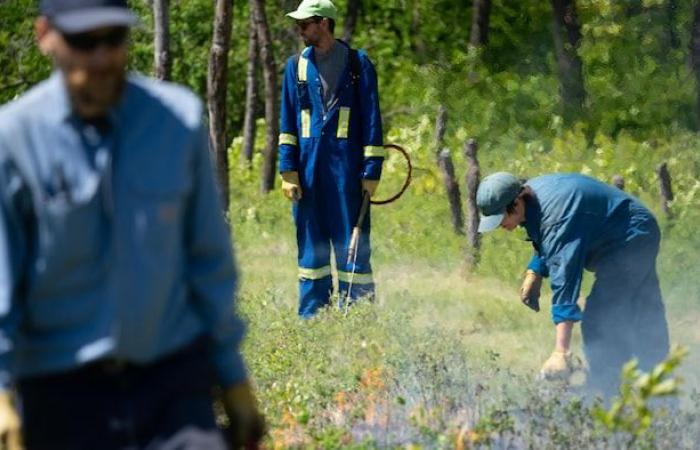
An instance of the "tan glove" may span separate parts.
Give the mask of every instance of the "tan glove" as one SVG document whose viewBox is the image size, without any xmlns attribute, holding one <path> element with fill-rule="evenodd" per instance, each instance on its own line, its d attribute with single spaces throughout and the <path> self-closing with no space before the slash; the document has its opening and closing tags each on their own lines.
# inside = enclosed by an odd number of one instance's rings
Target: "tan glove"
<svg viewBox="0 0 700 450">
<path fill-rule="evenodd" d="M 23 450 L 20 429 L 20 420 L 18 416 L 9 393 L 5 392 L 0 392 L 0 447 L 9 450 Z"/>
<path fill-rule="evenodd" d="M 299 201 L 302 197 L 302 191 L 300 183 L 299 176 L 297 171 L 290 171 L 281 173 L 282 183 L 282 189 L 284 196 L 290 200 L 295 201 Z"/>
<path fill-rule="evenodd" d="M 526 272 L 520 291 L 520 296 L 522 303 L 537 312 L 540 310 L 539 303 L 540 294 L 542 283 L 542 276 L 529 269 Z"/>
<path fill-rule="evenodd" d="M 256 398 L 248 381 L 246 381 L 226 388 L 223 392 L 222 397 L 222 401 L 226 413 L 229 419 L 229 428 L 227 436 L 230 447 L 235 450 L 240 449 L 256 449 L 265 434 L 265 425 L 264 418 L 258 410 Z"/>
<path fill-rule="evenodd" d="M 540 378 L 547 380 L 568 380 L 568 379 L 572 372 L 572 356 L 570 351 L 564 352 L 555 350 L 545 362 L 540 371 Z"/>
<path fill-rule="evenodd" d="M 363 179 L 362 182 L 362 186 L 363 194 L 366 190 L 369 194 L 371 198 L 374 194 L 378 186 L 379 182 L 379 180 Z"/>
</svg>

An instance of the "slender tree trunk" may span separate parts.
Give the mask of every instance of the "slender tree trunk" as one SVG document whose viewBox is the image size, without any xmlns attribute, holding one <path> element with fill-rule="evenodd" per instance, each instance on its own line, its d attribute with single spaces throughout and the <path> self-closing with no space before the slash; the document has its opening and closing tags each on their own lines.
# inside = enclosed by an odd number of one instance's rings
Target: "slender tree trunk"
<svg viewBox="0 0 700 450">
<path fill-rule="evenodd" d="M 680 39 L 675 30 L 676 18 L 678 7 L 678 0 L 668 0 L 666 7 L 667 19 L 668 24 L 667 28 L 668 36 L 669 43 L 671 48 L 675 49 L 679 48 L 681 44 Z"/>
<path fill-rule="evenodd" d="M 666 162 L 657 165 L 656 171 L 659 183 L 662 211 L 667 218 L 672 218 L 672 212 L 669 205 L 674 199 L 672 188 L 671 177 Z"/>
<path fill-rule="evenodd" d="M 436 144 L 435 148 L 436 156 L 439 158 L 444 147 L 444 137 L 446 132 L 447 122 L 447 109 L 445 105 L 441 103 L 438 108 L 436 120 L 436 132 L 435 136 Z"/>
<path fill-rule="evenodd" d="M 580 27 L 577 17 L 575 0 L 551 0 L 554 15 L 553 26 L 553 36 L 557 59 L 560 90 L 565 120 L 570 121 L 576 118 L 580 113 L 585 100 L 585 90 L 583 81 L 582 62 L 577 52 L 581 39 Z"/>
<path fill-rule="evenodd" d="M 488 42 L 489 23 L 491 8 L 491 0 L 473 0 L 473 10 L 472 23 L 470 37 L 470 45 L 477 48 L 485 46 Z"/>
<path fill-rule="evenodd" d="M 277 151 L 279 132 L 277 96 L 277 70 L 275 65 L 271 37 L 264 6 L 264 0 L 251 0 L 252 14 L 256 23 L 256 31 L 262 60 L 265 89 L 265 113 L 267 133 L 265 154 L 262 172 L 261 192 L 266 193 L 274 189 L 277 160 Z"/>
<path fill-rule="evenodd" d="M 356 26 L 361 6 L 361 0 L 348 0 L 346 16 L 345 20 L 343 36 L 343 40 L 349 44 L 351 43 L 352 39 Z"/>
<path fill-rule="evenodd" d="M 459 235 L 464 235 L 464 219 L 461 202 L 461 195 L 458 182 L 456 176 L 454 166 L 449 149 L 445 148 L 439 153 L 438 160 L 438 164 L 441 170 L 450 208 L 451 220 L 454 232 Z"/>
<path fill-rule="evenodd" d="M 160 80 L 170 80 L 172 63 L 171 58 L 169 42 L 170 38 L 169 23 L 169 6 L 170 0 L 153 0 L 154 27 L 154 67 L 155 77 Z"/>
<path fill-rule="evenodd" d="M 218 181 L 225 211 L 228 211 L 229 197 L 229 185 L 227 143 L 225 126 L 226 122 L 226 93 L 228 69 L 228 54 L 232 32 L 233 0 L 216 0 L 213 36 L 212 46 L 210 52 L 207 87 L 208 94 L 208 104 L 210 124 L 210 140 L 211 150 L 214 156 Z"/>
<path fill-rule="evenodd" d="M 436 154 L 438 165 L 441 171 L 450 209 L 452 223 L 455 233 L 460 234 L 464 234 L 464 220 L 461 202 L 461 195 L 458 182 L 455 173 L 454 165 L 451 157 L 449 149 L 444 147 L 447 122 L 447 109 L 444 104 L 440 104 L 438 110 L 436 121 Z"/>
<path fill-rule="evenodd" d="M 690 40 L 690 53 L 691 63 L 696 81 L 696 87 L 697 97 L 696 101 L 698 121 L 698 128 L 700 131 L 700 0 L 695 2 L 694 10 L 694 14 Z"/>
<path fill-rule="evenodd" d="M 241 156 L 241 160 L 246 166 L 250 167 L 253 156 L 256 131 L 256 123 L 258 80 L 257 75 L 259 63 L 257 39 L 256 24 L 252 14 L 251 13 L 250 20 L 248 55 L 248 61 L 246 79 L 246 97 L 245 114 L 243 132 L 243 140 Z"/>
<path fill-rule="evenodd" d="M 427 47 L 420 33 L 421 29 L 420 2 L 419 0 L 414 0 L 412 3 L 412 13 L 411 22 L 409 28 L 409 36 L 411 48 L 415 55 L 418 62 L 423 63 L 427 58 Z"/>
<path fill-rule="evenodd" d="M 473 269 L 478 265 L 480 257 L 480 237 L 478 230 L 480 218 L 476 201 L 476 195 L 480 180 L 480 169 L 477 157 L 477 144 L 474 139 L 470 139 L 465 143 L 464 150 L 465 159 L 468 166 L 466 175 L 467 219 L 467 225 L 466 229 L 467 239 L 466 263 L 469 270 Z"/>
</svg>

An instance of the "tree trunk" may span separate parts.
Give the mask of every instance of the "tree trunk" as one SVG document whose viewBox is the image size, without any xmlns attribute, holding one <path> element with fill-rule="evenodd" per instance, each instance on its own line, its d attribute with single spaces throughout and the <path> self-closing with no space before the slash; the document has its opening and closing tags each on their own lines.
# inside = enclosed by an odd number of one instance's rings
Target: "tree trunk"
<svg viewBox="0 0 700 450">
<path fill-rule="evenodd" d="M 438 106 L 438 111 L 436 121 L 436 145 L 435 149 L 436 155 L 439 159 L 441 152 L 444 147 L 444 137 L 446 132 L 447 120 L 447 107 L 442 103 Z"/>
<path fill-rule="evenodd" d="M 672 218 L 672 213 L 669 204 L 674 198 L 673 194 L 670 174 L 668 171 L 667 165 L 665 162 L 658 165 L 656 171 L 658 177 L 661 201 L 662 211 L 667 218 Z"/>
<path fill-rule="evenodd" d="M 254 17 L 262 61 L 265 90 L 265 115 L 267 132 L 266 137 L 266 145 L 263 164 L 261 189 L 262 193 L 267 193 L 274 189 L 277 161 L 277 151 L 279 132 L 277 101 L 277 77 L 270 32 L 267 21 L 264 5 L 264 0 L 251 0 L 252 9 L 251 13 Z"/>
<path fill-rule="evenodd" d="M 675 30 L 676 18 L 678 7 L 678 0 L 668 0 L 666 8 L 668 26 L 667 30 L 669 43 L 671 48 L 675 49 L 679 48 L 681 44 L 680 39 Z"/>
<path fill-rule="evenodd" d="M 461 195 L 458 182 L 455 173 L 454 165 L 448 148 L 444 148 L 444 139 L 447 123 L 447 110 L 444 104 L 439 105 L 436 121 L 436 157 L 438 166 L 442 172 L 443 180 L 448 199 L 454 232 L 462 236 L 464 233 L 464 219 L 461 202 Z"/>
<path fill-rule="evenodd" d="M 480 254 L 480 237 L 478 230 L 480 218 L 476 201 L 476 195 L 480 180 L 480 169 L 477 157 L 477 144 L 474 139 L 470 139 L 465 143 L 464 150 L 465 159 L 468 164 L 466 178 L 467 196 L 467 229 L 466 227 L 467 239 L 466 262 L 468 270 L 472 270 L 478 265 Z"/>
<path fill-rule="evenodd" d="M 171 58 L 169 42 L 170 33 L 169 28 L 169 4 L 170 0 L 153 0 L 154 27 L 154 67 L 155 77 L 160 80 L 170 80 L 172 63 Z"/>
<path fill-rule="evenodd" d="M 412 3 L 412 13 L 411 22 L 409 26 L 409 37 L 411 49 L 414 53 L 419 64 L 424 63 L 427 59 L 427 47 L 421 35 L 421 29 L 420 0 L 414 0 Z"/>
<path fill-rule="evenodd" d="M 348 0 L 347 9 L 344 27 L 343 35 L 343 39 L 346 43 L 351 44 L 352 39 L 356 26 L 361 6 L 361 0 Z"/>
<path fill-rule="evenodd" d="M 243 130 L 243 139 L 241 155 L 241 161 L 248 167 L 250 167 L 253 156 L 256 131 L 256 123 L 258 80 L 257 73 L 259 64 L 257 38 L 256 24 L 253 16 L 251 12 L 250 21 L 247 71 L 246 78 L 246 97 L 245 114 Z"/>
<path fill-rule="evenodd" d="M 470 45 L 477 48 L 485 46 L 488 42 L 489 21 L 491 9 L 491 0 L 473 0 L 473 10 L 472 23 L 470 37 Z"/>
<path fill-rule="evenodd" d="M 438 159 L 438 164 L 441 170 L 450 208 L 451 218 L 453 228 L 456 234 L 460 235 L 464 235 L 464 220 L 461 202 L 461 195 L 458 182 L 455 173 L 454 165 L 448 149 L 444 148 L 439 154 Z"/>
<path fill-rule="evenodd" d="M 690 51 L 691 63 L 696 81 L 696 85 L 697 97 L 696 101 L 698 121 L 698 128 L 700 131 L 700 0 L 695 2 L 694 10 L 694 14 L 690 40 Z"/>
<path fill-rule="evenodd" d="M 577 17 L 575 0 L 551 0 L 554 15 L 553 26 L 553 37 L 555 46 L 560 84 L 560 91 L 565 121 L 570 122 L 580 114 L 585 100 L 585 90 L 583 81 L 582 64 L 581 60 L 577 53 L 581 38 L 580 26 Z"/>
<path fill-rule="evenodd" d="M 226 122 L 226 93 L 228 69 L 228 53 L 230 45 L 232 28 L 233 0 L 216 0 L 213 37 L 209 61 L 207 87 L 208 104 L 210 124 L 210 140 L 211 150 L 214 156 L 218 181 L 225 211 L 228 211 L 229 197 L 229 185 L 227 143 L 225 126 Z"/>
</svg>

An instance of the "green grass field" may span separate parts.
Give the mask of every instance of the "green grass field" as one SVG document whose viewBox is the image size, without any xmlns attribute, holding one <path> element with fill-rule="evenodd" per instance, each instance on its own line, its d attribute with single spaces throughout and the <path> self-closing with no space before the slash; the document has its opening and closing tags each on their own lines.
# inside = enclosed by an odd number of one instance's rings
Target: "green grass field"
<svg viewBox="0 0 700 450">
<path fill-rule="evenodd" d="M 271 448 L 585 448 L 620 448 L 630 444 L 625 435 L 605 432 L 595 425 L 586 404 L 577 399 L 576 388 L 568 390 L 535 380 L 538 369 L 553 347 L 554 330 L 549 315 L 549 292 L 545 290 L 542 311 L 536 314 L 518 303 L 517 288 L 531 249 L 521 234 L 499 231 L 484 238 L 482 262 L 476 273 L 466 273 L 462 264 L 465 241 L 451 231 L 446 200 L 439 188 L 430 193 L 413 190 L 394 205 L 373 208 L 373 263 L 378 289 L 377 303 L 354 306 L 346 318 L 333 307 L 307 323 L 297 318 L 296 246 L 289 204 L 278 191 L 265 198 L 253 192 L 257 183 L 244 181 L 235 189 L 231 217 L 242 281 L 238 308 L 250 324 L 244 350 L 270 429 L 267 445 Z M 700 387 L 700 282 L 689 273 L 679 274 L 678 269 L 697 271 L 697 258 L 688 260 L 690 241 L 675 229 L 664 244 L 659 264 L 673 342 L 688 346 L 691 351 L 679 372 L 685 380 L 681 396 L 686 414 L 656 416 L 651 437 L 633 445 L 652 448 L 694 448 L 700 440 L 700 395 L 691 393 Z M 580 332 L 576 327 L 574 350 L 580 355 Z M 697 239 L 695 230 L 687 228 L 691 238 Z"/>
</svg>

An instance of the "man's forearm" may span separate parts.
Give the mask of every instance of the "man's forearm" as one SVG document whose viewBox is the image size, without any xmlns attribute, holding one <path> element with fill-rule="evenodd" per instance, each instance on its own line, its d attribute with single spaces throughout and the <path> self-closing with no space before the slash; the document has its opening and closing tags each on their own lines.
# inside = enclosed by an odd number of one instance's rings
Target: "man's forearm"
<svg viewBox="0 0 700 450">
<path fill-rule="evenodd" d="M 570 321 L 564 321 L 556 324 L 556 330 L 555 351 L 563 352 L 564 353 L 569 351 L 571 338 L 573 327 L 574 322 Z"/>
</svg>

